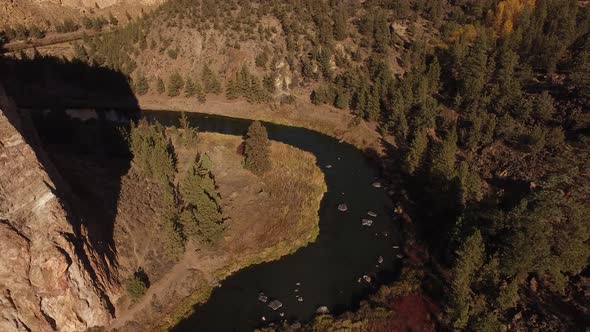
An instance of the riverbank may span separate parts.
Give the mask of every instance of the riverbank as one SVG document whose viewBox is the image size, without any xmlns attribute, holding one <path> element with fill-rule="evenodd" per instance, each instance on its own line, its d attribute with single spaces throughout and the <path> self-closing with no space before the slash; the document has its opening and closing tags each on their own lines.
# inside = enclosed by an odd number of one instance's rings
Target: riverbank
<svg viewBox="0 0 590 332">
<path fill-rule="evenodd" d="M 110 329 L 130 330 L 139 327 L 149 330 L 166 330 L 175 325 L 179 320 L 192 312 L 195 304 L 206 301 L 212 289 L 222 280 L 236 271 L 251 265 L 274 260 L 291 253 L 315 240 L 319 232 L 319 220 L 318 211 L 326 186 L 322 173 L 316 165 L 315 156 L 285 144 L 273 142 L 271 148 L 272 170 L 260 178 L 242 168 L 242 156 L 236 152 L 242 141 L 241 137 L 210 133 L 200 133 L 197 151 L 208 155 L 213 162 L 213 171 L 223 203 L 223 211 L 229 225 L 220 244 L 210 247 L 195 244 L 189 245 L 181 260 L 149 288 L 141 300 L 127 308 L 120 306 L 118 318 L 111 324 Z M 178 150 L 179 170 L 183 167 L 186 151 Z"/>
<path fill-rule="evenodd" d="M 272 123 L 304 128 L 316 131 L 338 139 L 353 145 L 370 157 L 375 157 L 385 155 L 385 149 L 383 145 L 383 140 L 391 143 L 391 139 L 383 138 L 379 132 L 376 124 L 363 121 L 358 119 L 349 110 L 340 110 L 325 105 L 317 106 L 310 103 L 307 94 L 298 95 L 294 104 L 271 103 L 267 104 L 251 104 L 243 100 L 228 101 L 224 96 L 208 96 L 206 103 L 200 103 L 194 98 L 185 98 L 181 97 L 171 98 L 159 96 L 140 96 L 137 101 L 139 106 L 142 110 L 169 110 L 220 115 L 236 118 L 265 121 Z"/>
</svg>

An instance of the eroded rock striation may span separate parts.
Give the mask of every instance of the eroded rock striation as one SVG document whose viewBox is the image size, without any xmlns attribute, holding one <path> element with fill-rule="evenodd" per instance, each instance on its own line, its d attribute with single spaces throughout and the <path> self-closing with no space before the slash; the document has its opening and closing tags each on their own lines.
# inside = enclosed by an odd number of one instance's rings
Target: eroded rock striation
<svg viewBox="0 0 590 332">
<path fill-rule="evenodd" d="M 0 253 L 0 331 L 82 331 L 94 326 L 106 325 L 111 320 L 111 313 L 103 279 L 88 258 L 90 250 L 76 233 L 74 223 L 69 220 L 67 210 L 56 193 L 54 185 L 32 146 L 23 137 L 16 111 L 0 85 Z"/>
</svg>

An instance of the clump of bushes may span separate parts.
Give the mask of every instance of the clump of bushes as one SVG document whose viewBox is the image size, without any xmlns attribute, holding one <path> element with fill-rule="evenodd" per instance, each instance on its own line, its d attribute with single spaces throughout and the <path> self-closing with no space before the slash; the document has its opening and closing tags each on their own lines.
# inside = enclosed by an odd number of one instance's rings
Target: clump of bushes
<svg viewBox="0 0 590 332">
<path fill-rule="evenodd" d="M 141 267 L 137 272 L 135 272 L 133 276 L 127 283 L 126 287 L 128 293 L 132 300 L 132 301 L 136 301 L 140 299 L 145 293 L 149 287 L 149 279 L 147 275 Z"/>
</svg>

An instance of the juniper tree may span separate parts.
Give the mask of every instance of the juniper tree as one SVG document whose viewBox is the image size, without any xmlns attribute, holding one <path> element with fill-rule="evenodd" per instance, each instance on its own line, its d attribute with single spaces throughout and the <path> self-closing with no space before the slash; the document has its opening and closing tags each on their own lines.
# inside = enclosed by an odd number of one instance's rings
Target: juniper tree
<svg viewBox="0 0 590 332">
<path fill-rule="evenodd" d="M 163 94 L 165 91 L 165 85 L 164 81 L 160 78 L 158 76 L 157 81 L 157 93 L 159 94 Z"/>
<path fill-rule="evenodd" d="M 259 121 L 255 121 L 250 126 L 246 135 L 245 142 L 245 168 L 250 170 L 256 174 L 260 175 L 271 169 L 270 152 L 270 143 L 266 128 Z"/>
</svg>

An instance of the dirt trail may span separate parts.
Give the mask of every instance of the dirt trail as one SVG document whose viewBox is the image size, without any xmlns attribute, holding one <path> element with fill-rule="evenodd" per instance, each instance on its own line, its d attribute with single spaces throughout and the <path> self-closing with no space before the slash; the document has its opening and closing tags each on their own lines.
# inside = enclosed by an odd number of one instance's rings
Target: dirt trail
<svg viewBox="0 0 590 332">
<path fill-rule="evenodd" d="M 194 271 L 199 271 L 198 274 L 204 277 L 204 281 L 210 284 L 214 282 L 209 276 L 211 275 L 210 271 L 203 271 L 197 267 L 209 264 L 203 264 L 203 255 L 195 251 L 198 248 L 187 248 L 187 249 L 180 261 L 166 274 L 149 288 L 139 302 L 132 306 L 131 309 L 123 312 L 112 322 L 109 328 L 113 330 L 124 327 L 126 323 L 134 320 L 135 316 L 142 312 L 149 311 L 154 297 L 159 298 L 168 293 L 171 286 L 182 282 L 186 277 L 194 274 Z"/>
</svg>

